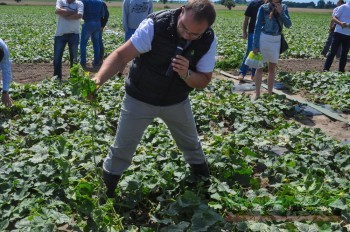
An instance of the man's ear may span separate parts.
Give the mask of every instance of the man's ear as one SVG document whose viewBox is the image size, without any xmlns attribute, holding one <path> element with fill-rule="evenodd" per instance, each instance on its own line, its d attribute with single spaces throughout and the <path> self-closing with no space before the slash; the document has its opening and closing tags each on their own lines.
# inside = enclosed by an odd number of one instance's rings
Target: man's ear
<svg viewBox="0 0 350 232">
<path fill-rule="evenodd" d="M 181 8 L 181 14 L 183 15 L 185 11 L 185 9 L 183 5 Z"/>
</svg>

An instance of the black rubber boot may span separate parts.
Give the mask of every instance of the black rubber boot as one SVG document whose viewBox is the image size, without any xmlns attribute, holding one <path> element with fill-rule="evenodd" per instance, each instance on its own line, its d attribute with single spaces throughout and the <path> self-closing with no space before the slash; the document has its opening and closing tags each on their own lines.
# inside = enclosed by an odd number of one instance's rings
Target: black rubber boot
<svg viewBox="0 0 350 232">
<path fill-rule="evenodd" d="M 115 190 L 119 181 L 121 176 L 117 175 L 110 174 L 105 171 L 103 171 L 102 179 L 105 184 L 107 190 L 106 191 L 106 196 L 109 198 L 114 198 L 115 196 Z M 99 201 L 100 205 L 105 204 L 107 200 L 104 196 L 100 196 L 100 197 Z"/>
<path fill-rule="evenodd" d="M 110 174 L 105 171 L 103 171 L 103 180 L 107 189 L 106 194 L 108 198 L 112 198 L 115 197 L 115 190 L 119 181 L 120 177 L 121 176 L 117 175 Z"/>
<path fill-rule="evenodd" d="M 192 173 L 196 176 L 198 177 L 202 177 L 209 178 L 210 174 L 210 173 L 207 163 L 205 162 L 206 163 L 198 164 L 190 164 Z"/>
<path fill-rule="evenodd" d="M 188 186 L 193 189 L 201 189 L 201 193 L 203 194 L 205 198 L 209 200 L 210 199 L 210 195 L 208 191 L 209 188 L 211 184 L 209 179 L 210 175 L 210 171 L 208 166 L 206 162 L 201 164 L 190 164 L 191 168 L 191 174 L 188 180 Z"/>
</svg>

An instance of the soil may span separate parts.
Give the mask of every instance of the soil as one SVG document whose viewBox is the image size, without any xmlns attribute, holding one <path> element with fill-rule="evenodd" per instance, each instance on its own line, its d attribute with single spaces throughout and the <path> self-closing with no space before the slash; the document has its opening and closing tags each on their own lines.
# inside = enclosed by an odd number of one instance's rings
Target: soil
<svg viewBox="0 0 350 232">
<path fill-rule="evenodd" d="M 304 126 L 314 128 L 319 128 L 328 135 L 342 142 L 349 143 L 348 139 L 350 138 L 350 127 L 346 123 L 331 119 L 324 115 L 319 115 L 317 116 L 306 116 L 301 118 L 295 119 L 296 121 Z M 12 64 L 13 81 L 19 83 L 36 83 L 46 78 L 52 77 L 53 71 L 53 63 L 26 63 L 24 64 Z M 321 71 L 325 60 L 319 59 L 310 59 L 306 60 L 291 59 L 287 60 L 280 60 L 278 64 L 278 72 L 294 72 L 310 70 L 311 71 Z M 69 65 L 64 63 L 62 69 L 64 78 L 69 77 Z M 221 75 L 220 72 L 214 72 L 214 78 L 222 78 L 229 79 L 238 83 L 236 79 Z M 338 66 L 338 61 L 335 59 L 331 70 L 336 70 Z M 340 115 L 350 121 L 350 114 L 342 114 Z M 87 70 L 93 74 L 97 71 L 88 66 Z M 237 77 L 237 71 L 236 70 L 228 72 Z M 253 90 L 247 93 L 253 98 L 255 94 Z M 294 95 L 299 98 L 303 98 L 302 94 Z M 350 70 L 350 63 L 348 63 L 347 70 Z"/>
</svg>

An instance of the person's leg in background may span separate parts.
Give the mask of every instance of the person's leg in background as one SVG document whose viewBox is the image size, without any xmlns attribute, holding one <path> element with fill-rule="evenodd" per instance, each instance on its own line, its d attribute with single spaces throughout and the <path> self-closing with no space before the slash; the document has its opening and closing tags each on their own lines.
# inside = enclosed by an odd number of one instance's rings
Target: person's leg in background
<svg viewBox="0 0 350 232">
<path fill-rule="evenodd" d="M 87 44 L 91 34 L 89 31 L 89 27 L 86 22 L 82 25 L 81 39 L 80 42 L 80 63 L 84 68 L 86 65 L 86 58 L 87 54 L 86 50 L 87 48 Z"/>
<path fill-rule="evenodd" d="M 103 30 L 101 29 L 99 38 L 100 40 L 99 45 L 100 43 L 100 56 L 99 60 L 100 64 L 102 64 L 104 59 L 105 49 L 103 41 L 103 36 L 102 38 L 103 32 Z"/>
<path fill-rule="evenodd" d="M 94 55 L 93 66 L 96 67 L 100 65 L 100 46 L 101 24 L 100 22 L 93 22 L 95 23 L 91 24 L 91 28 L 93 29 L 91 34 L 91 38 L 93 45 Z"/>
<path fill-rule="evenodd" d="M 323 69 L 323 71 L 329 71 L 332 64 L 335 56 L 336 56 L 337 51 L 341 43 L 341 35 L 342 34 L 334 32 L 333 37 L 330 51 L 327 56 Z"/>
<path fill-rule="evenodd" d="M 54 62 L 53 60 L 54 66 L 54 76 L 58 76 L 57 77 L 60 81 L 62 78 L 62 60 L 65 47 L 67 41 L 66 40 L 64 36 L 64 35 L 60 36 L 55 36 L 54 41 Z"/>
<path fill-rule="evenodd" d="M 268 94 L 271 95 L 272 95 L 273 91 L 274 84 L 276 73 L 276 68 L 277 64 L 275 63 L 273 63 L 269 62 L 268 67 Z"/>
<path fill-rule="evenodd" d="M 331 33 L 330 31 L 326 40 L 323 48 L 321 52 L 321 55 L 326 56 L 327 56 L 327 54 L 331 45 L 332 41 L 333 33 L 334 33 L 332 30 Z"/>
<path fill-rule="evenodd" d="M 252 51 L 253 37 L 254 33 L 250 33 L 248 34 L 247 43 L 247 47 L 246 52 L 243 58 L 243 60 L 240 67 L 239 72 L 239 80 L 243 80 L 247 73 L 249 69 L 250 68 L 246 65 L 245 64 L 246 59 L 251 51 Z M 253 73 L 253 69 L 252 72 L 252 76 L 254 76 Z M 254 75 L 255 73 L 255 68 L 254 70 Z"/>
<path fill-rule="evenodd" d="M 70 58 L 70 67 L 72 68 L 74 64 L 77 64 L 78 62 L 78 54 L 79 38 L 79 34 L 75 34 L 73 33 L 69 35 L 68 42 Z"/>
<path fill-rule="evenodd" d="M 249 50 L 248 55 L 251 50 L 252 52 L 253 47 L 253 37 L 254 33 L 250 33 L 248 37 L 248 48 Z M 252 68 L 251 71 L 251 80 L 253 80 L 254 81 L 256 69 L 254 68 Z"/>
<path fill-rule="evenodd" d="M 255 81 L 254 79 L 255 83 L 256 91 L 256 95 L 255 99 L 258 99 L 260 96 L 260 92 L 262 81 L 263 68 L 260 68 L 256 70 L 255 75 Z"/>
<path fill-rule="evenodd" d="M 345 67 L 347 63 L 347 57 L 350 47 L 350 36 L 342 34 L 341 37 L 341 44 L 340 46 L 342 47 L 341 54 L 339 62 L 339 67 L 338 71 L 341 72 L 345 72 Z"/>
<path fill-rule="evenodd" d="M 129 40 L 136 30 L 135 29 L 131 29 L 129 28 L 127 32 L 125 34 L 125 41 L 124 39 L 125 43 L 128 39 Z"/>
</svg>

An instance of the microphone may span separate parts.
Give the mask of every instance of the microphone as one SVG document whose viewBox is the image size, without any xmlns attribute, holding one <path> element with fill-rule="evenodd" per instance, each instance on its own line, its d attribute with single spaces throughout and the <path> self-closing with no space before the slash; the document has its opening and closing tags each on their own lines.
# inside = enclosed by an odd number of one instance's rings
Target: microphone
<svg viewBox="0 0 350 232">
<path fill-rule="evenodd" d="M 173 57 L 176 57 L 176 55 L 181 55 L 185 46 L 187 41 L 185 39 L 181 38 L 178 43 L 176 50 Z M 173 70 L 172 62 L 171 62 L 167 70 L 165 75 L 167 76 L 165 77 L 170 77 L 172 76 L 174 71 Z"/>
</svg>

